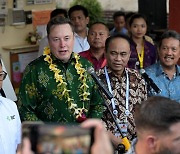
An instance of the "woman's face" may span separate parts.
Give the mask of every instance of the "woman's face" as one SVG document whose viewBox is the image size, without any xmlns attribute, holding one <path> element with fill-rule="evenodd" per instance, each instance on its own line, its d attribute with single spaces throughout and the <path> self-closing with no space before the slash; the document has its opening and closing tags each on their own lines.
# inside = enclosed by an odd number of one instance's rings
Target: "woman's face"
<svg viewBox="0 0 180 154">
<path fill-rule="evenodd" d="M 130 30 L 133 38 L 141 38 L 146 34 L 147 30 L 147 26 L 146 21 L 142 18 L 137 18 L 135 19 L 134 19 L 130 27 Z"/>
</svg>

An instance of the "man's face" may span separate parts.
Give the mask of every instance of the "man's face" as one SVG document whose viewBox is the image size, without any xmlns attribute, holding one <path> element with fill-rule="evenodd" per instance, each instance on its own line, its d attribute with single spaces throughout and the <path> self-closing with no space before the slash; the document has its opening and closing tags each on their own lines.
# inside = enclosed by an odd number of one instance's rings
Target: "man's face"
<svg viewBox="0 0 180 154">
<path fill-rule="evenodd" d="M 108 51 L 106 51 L 106 57 L 108 65 L 113 72 L 118 75 L 121 75 L 124 70 L 124 69 L 127 65 L 130 55 L 130 46 L 128 42 L 127 41 L 127 40 L 120 38 L 116 38 L 112 40 L 111 41 L 109 44 Z"/>
<path fill-rule="evenodd" d="M 49 44 L 52 54 L 57 58 L 66 63 L 70 58 L 71 54 L 73 50 L 74 38 L 73 32 L 69 24 L 64 24 L 60 25 L 56 25 L 51 27 L 50 32 L 48 39 L 49 40 Z"/>
<path fill-rule="evenodd" d="M 122 28 L 125 27 L 125 20 L 124 16 L 119 16 L 117 17 L 116 17 L 114 21 L 114 25 L 116 29 L 116 30 L 121 31 Z"/>
<path fill-rule="evenodd" d="M 173 124 L 170 128 L 170 133 L 164 134 L 163 135 L 159 137 L 159 141 L 158 143 L 159 145 L 156 153 L 154 154 L 180 154 L 180 122 L 179 122 L 175 124 Z"/>
<path fill-rule="evenodd" d="M 74 27 L 76 33 L 79 33 L 85 30 L 86 30 L 87 25 L 89 22 L 89 17 L 85 17 L 85 14 L 84 16 L 83 11 L 79 10 L 72 12 L 70 16 L 70 19 Z"/>
<path fill-rule="evenodd" d="M 109 35 L 108 29 L 102 24 L 97 24 L 93 25 L 89 30 L 88 35 L 88 41 L 91 47 L 97 49 L 101 48 L 105 48 L 105 42 Z"/>
<path fill-rule="evenodd" d="M 161 46 L 159 50 L 159 58 L 161 63 L 164 68 L 170 68 L 174 67 L 177 63 L 180 57 L 180 44 L 179 40 L 178 40 L 174 38 L 165 38 L 167 39 L 163 39 L 162 42 Z"/>
</svg>

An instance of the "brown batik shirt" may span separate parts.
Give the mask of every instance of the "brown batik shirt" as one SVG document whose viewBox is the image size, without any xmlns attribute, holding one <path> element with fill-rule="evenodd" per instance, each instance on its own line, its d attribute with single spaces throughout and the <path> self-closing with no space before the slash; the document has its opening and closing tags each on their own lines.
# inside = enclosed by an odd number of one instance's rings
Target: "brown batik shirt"
<svg viewBox="0 0 180 154">
<path fill-rule="evenodd" d="M 134 115 L 135 107 L 137 104 L 141 104 L 141 102 L 147 99 L 147 91 L 144 79 L 141 76 L 137 71 L 133 69 L 125 68 L 127 70 L 129 78 L 129 109 L 130 113 L 127 119 L 128 120 L 127 125 L 128 123 L 127 130 L 127 136 L 131 141 L 136 133 L 135 130 Z M 127 82 L 125 70 L 120 79 L 107 67 L 107 70 L 111 85 L 112 91 L 117 111 L 118 109 L 118 114 L 117 118 L 121 121 L 125 118 L 126 102 L 126 80 Z M 105 123 L 107 130 L 110 130 L 114 135 L 115 133 L 116 126 L 112 117 L 106 108 L 102 119 Z M 104 69 L 100 69 L 97 73 L 97 74 L 104 84 L 107 85 L 107 83 Z M 112 106 L 111 101 L 106 98 L 106 96 L 104 96 L 107 101 L 108 104 L 112 111 Z"/>
</svg>

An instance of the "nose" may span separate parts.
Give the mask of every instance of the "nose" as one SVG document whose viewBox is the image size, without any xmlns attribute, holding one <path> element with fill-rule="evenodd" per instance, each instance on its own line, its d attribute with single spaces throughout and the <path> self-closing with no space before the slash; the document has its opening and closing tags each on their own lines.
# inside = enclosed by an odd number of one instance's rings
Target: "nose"
<svg viewBox="0 0 180 154">
<path fill-rule="evenodd" d="M 95 36 L 95 38 L 98 38 L 96 39 L 100 38 L 100 34 L 96 33 Z"/>
<path fill-rule="evenodd" d="M 65 41 L 64 40 L 60 40 L 59 43 L 59 45 L 61 48 L 65 47 Z"/>
<path fill-rule="evenodd" d="M 121 61 L 122 59 L 121 55 L 119 54 L 117 54 L 115 58 L 116 61 Z"/>
<path fill-rule="evenodd" d="M 74 23 L 78 23 L 79 21 L 79 19 L 78 18 L 74 18 Z"/>
<path fill-rule="evenodd" d="M 139 26 L 138 25 L 137 31 L 140 32 L 141 31 L 141 27 Z"/>
<path fill-rule="evenodd" d="M 171 55 L 173 51 L 172 50 L 171 48 L 167 48 L 166 51 L 167 54 L 170 55 Z"/>
</svg>

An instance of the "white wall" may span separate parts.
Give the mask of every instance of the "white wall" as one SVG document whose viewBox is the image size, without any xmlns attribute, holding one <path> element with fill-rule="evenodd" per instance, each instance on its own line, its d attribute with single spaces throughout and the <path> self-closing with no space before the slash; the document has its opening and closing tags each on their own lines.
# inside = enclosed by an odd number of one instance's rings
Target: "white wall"
<svg viewBox="0 0 180 154">
<path fill-rule="evenodd" d="M 9 75 L 10 77 L 10 58 L 9 53 L 7 50 L 3 50 L 2 48 L 3 46 L 7 46 L 18 45 L 27 44 L 27 42 L 25 40 L 26 36 L 27 38 L 28 33 L 33 31 L 33 27 L 32 24 L 17 26 L 9 26 L 7 21 L 5 27 L 1 27 L 0 25 L 0 53 L 2 57 L 3 61 Z M 55 8 L 56 7 L 55 0 L 54 1 L 53 3 L 44 5 L 26 5 L 26 0 L 17 0 L 20 1 L 24 1 L 24 5 L 23 9 L 26 10 L 42 10 L 51 9 L 51 10 Z M 12 8 L 13 4 L 12 5 L 13 0 L 7 0 L 8 4 L 8 8 Z M 7 16 L 7 18 L 6 21 L 8 18 Z"/>
</svg>

